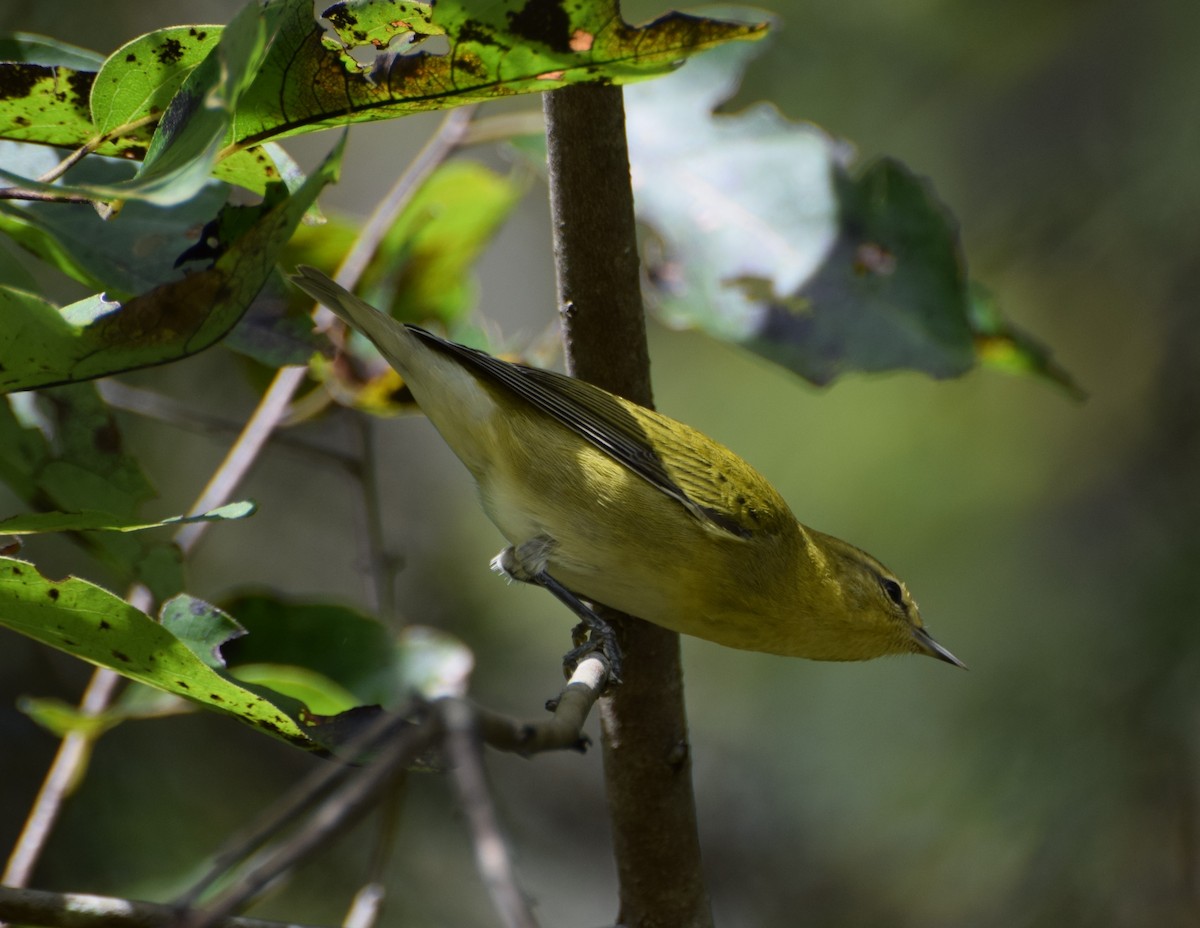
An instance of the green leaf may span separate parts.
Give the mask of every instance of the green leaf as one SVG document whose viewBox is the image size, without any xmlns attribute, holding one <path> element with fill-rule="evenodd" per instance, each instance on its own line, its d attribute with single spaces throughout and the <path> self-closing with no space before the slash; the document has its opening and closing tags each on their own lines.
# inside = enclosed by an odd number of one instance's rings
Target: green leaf
<svg viewBox="0 0 1200 928">
<path fill-rule="evenodd" d="M 211 174 L 259 192 L 288 168 L 261 144 L 316 129 L 387 118 L 588 81 L 624 83 L 666 73 L 688 55 L 731 40 L 760 38 L 767 27 L 671 13 L 645 26 L 633 27 L 621 21 L 616 0 L 503 0 L 487 4 L 447 0 L 435 5 L 377 0 L 332 6 L 325 14 L 342 38 L 329 38 L 305 0 L 275 0 L 264 5 L 251 2 L 222 30 L 215 48 L 205 55 L 219 26 L 176 27 L 147 34 L 122 47 L 96 69 L 92 57 L 62 53 L 49 64 L 20 61 L 0 63 L 0 138 L 70 148 L 91 145 L 98 154 L 145 160 L 136 177 L 108 184 L 64 182 L 48 185 L 4 169 L 0 174 L 12 183 L 52 193 L 70 193 L 103 200 L 141 199 L 166 205 L 189 199 Z M 148 137 L 158 107 L 164 114 Z"/>
<path fill-rule="evenodd" d="M 182 85 L 215 46 L 226 26 L 201 25 L 168 27 L 131 40 L 107 58 L 41 37 L 19 34 L 0 38 L 0 87 L 12 88 L 13 93 L 0 97 L 0 139 L 21 140 L 73 149 L 89 144 L 97 155 L 119 157 L 127 169 L 118 176 L 86 181 L 79 166 L 68 172 L 77 192 L 134 197 L 139 193 L 128 185 L 134 168 L 128 161 L 145 159 L 160 117 Z M 268 184 L 283 178 L 293 190 L 303 181 L 293 161 L 277 146 L 257 146 L 227 153 L 211 170 L 218 179 L 263 194 Z M 48 149 L 44 150 L 49 162 L 40 170 L 26 170 L 8 157 L 0 157 L 11 181 L 41 190 L 65 192 L 66 184 L 39 185 L 30 181 L 53 167 L 58 157 Z M 60 86 L 77 86 L 89 96 L 88 117 L 85 121 L 79 95 L 60 92 Z M 207 159 L 207 146 L 199 146 L 199 153 Z M 255 74 L 252 66 L 244 69 L 243 76 Z M 176 192 L 168 199 L 177 199 L 185 194 Z"/>
<path fill-rule="evenodd" d="M 287 365 L 307 365 L 316 351 L 332 352 L 326 334 L 315 331 L 310 307 L 304 307 L 289 298 L 282 273 L 274 271 L 244 316 L 223 340 L 223 346 L 270 368 L 278 368 Z M 284 266 L 292 266 L 284 258 Z"/>
<path fill-rule="evenodd" d="M 86 713 L 77 706 L 55 698 L 19 698 L 17 708 L 38 724 L 60 738 L 73 733 L 94 741 L 119 724 L 128 720 L 159 718 L 194 711 L 197 705 L 174 695 L 137 683 L 131 683 L 119 695 L 111 707 L 99 714 Z"/>
<path fill-rule="evenodd" d="M 196 353 L 221 339 L 239 320 L 272 271 L 277 255 L 322 187 L 336 177 L 342 149 L 340 142 L 318 171 L 293 195 L 288 197 L 281 184 L 274 186 L 261 204 L 250 207 L 227 206 L 205 231 L 202 243 L 177 256 L 184 263 L 216 258 L 211 264 L 120 304 L 96 296 L 60 311 L 37 299 L 9 290 L 5 325 L 0 331 L 0 392 L 34 389 L 53 384 L 83 380 L 178 359 Z"/>
<path fill-rule="evenodd" d="M 124 451 L 118 424 L 92 384 L 55 388 L 38 394 L 15 394 L 0 403 L 0 478 L 30 509 L 101 510 L 121 519 L 133 520 L 139 507 L 156 493 L 135 459 Z M 175 593 L 183 583 L 178 551 L 172 544 L 132 535 L 102 533 L 78 536 L 78 540 L 128 582 L 141 579 L 161 599 Z"/>
<path fill-rule="evenodd" d="M 282 180 L 289 191 L 294 192 L 300 188 L 306 178 L 296 161 L 278 144 L 267 143 L 246 149 L 235 151 L 219 160 L 213 169 L 213 176 L 218 179 L 244 188 L 263 195 L 269 184 Z M 317 205 L 313 203 L 308 212 L 309 221 L 321 222 L 321 214 Z"/>
<path fill-rule="evenodd" d="M 327 677 L 307 668 L 281 664 L 260 663 L 240 665 L 231 670 L 231 675 L 242 682 L 266 687 L 295 699 L 307 706 L 312 712 L 325 716 L 332 716 L 352 709 L 362 704 L 353 694 Z"/>
<path fill-rule="evenodd" d="M 0 286 L 10 286 L 19 290 L 31 291 L 37 288 L 37 283 L 27 266 L 28 262 L 19 258 L 7 247 L 0 243 Z"/>
<path fill-rule="evenodd" d="M 0 62 L 26 63 L 45 66 L 63 66 L 76 69 L 90 69 L 99 66 L 104 59 L 101 54 L 48 37 L 29 33 L 18 32 L 0 35 Z"/>
<path fill-rule="evenodd" d="M 217 44 L 224 29 L 220 25 L 171 26 L 142 35 L 124 44 L 105 60 L 95 78 L 90 97 L 91 114 L 97 133 L 106 135 L 145 117 L 162 115 L 185 80 Z M 152 132 L 145 132 L 148 140 Z"/>
<path fill-rule="evenodd" d="M 976 352 L 983 365 L 1010 373 L 1039 376 L 1059 386 L 1073 399 L 1081 401 L 1087 398 L 1087 394 L 1064 368 L 1056 362 L 1049 349 L 1032 337 L 1003 318 L 991 294 L 980 285 L 973 285 L 971 297 L 971 322 L 974 335 Z"/>
<path fill-rule="evenodd" d="M 789 121 L 764 104 L 733 115 L 714 115 L 715 108 L 733 95 L 755 47 L 731 44 L 689 62 L 679 73 L 625 91 L 637 216 L 648 229 L 644 248 L 648 300 L 670 326 L 698 328 L 749 348 L 821 385 L 848 371 L 919 370 L 936 377 L 956 376 L 974 367 L 984 346 L 998 354 L 997 343 L 977 324 L 955 221 L 928 184 L 895 160 L 883 159 L 852 173 L 850 148 L 811 125 Z"/>
<path fill-rule="evenodd" d="M 30 562 L 0 557 L 0 625 L 122 675 L 230 715 L 274 737 L 309 750 L 318 747 L 301 726 L 281 705 L 226 678 L 203 661 L 191 647 L 163 626 L 112 593 L 77 577 L 55 582 L 44 578 Z M 193 629 L 201 638 L 210 628 Z"/>
<path fill-rule="evenodd" d="M 390 704 L 408 694 L 397 691 L 399 680 L 393 636 L 377 619 L 338 605 L 289 602 L 267 594 L 245 594 L 222 605 L 250 634 L 230 644 L 225 653 L 231 667 L 270 664 L 300 667 L 334 681 L 338 686 L 354 694 L 361 704 Z"/>
<path fill-rule="evenodd" d="M 69 531 L 105 531 L 134 532 L 152 528 L 198 522 L 226 521 L 246 518 L 255 512 L 255 505 L 248 501 L 236 501 L 201 514 L 189 516 L 176 516 L 157 521 L 146 522 L 97 511 L 63 512 L 45 512 L 16 516 L 0 520 L 0 535 L 22 535 Z"/>
<path fill-rule="evenodd" d="M 761 314 L 746 344 L 754 351 L 796 370 L 815 383 L 826 384 L 847 370 L 876 371 L 911 368 L 939 378 L 962 375 L 973 366 L 975 359 L 969 322 L 967 281 L 955 224 L 927 183 L 893 160 L 883 159 L 867 167 L 857 179 L 838 176 L 839 226 L 837 239 L 815 273 L 792 292 L 765 292 L 756 281 L 735 281 Z"/>
<path fill-rule="evenodd" d="M 568 2 L 561 0 L 500 0 L 488 3 L 442 0 L 435 4 L 371 0 L 336 4 L 323 13 L 339 35 L 329 39 L 321 26 L 314 23 L 308 3 L 289 3 L 288 18 L 257 79 L 240 102 L 234 144 L 244 146 L 320 128 L 381 119 L 527 92 L 540 92 L 583 81 L 629 82 L 670 71 L 682 58 L 719 43 L 764 35 L 765 26 L 730 23 L 673 13 L 642 27 L 631 27 L 622 21 L 615 0 Z"/>
<path fill-rule="evenodd" d="M 165 38 L 160 32 L 144 37 L 133 52 L 124 48 L 107 60 L 102 74 L 80 72 L 71 77 L 72 85 L 95 97 L 95 109 L 89 106 L 87 127 L 78 122 L 78 107 L 63 116 L 56 136 L 9 134 L 0 126 L 3 137 L 69 146 L 72 142 L 58 136 L 70 135 L 78 146 L 125 127 L 134 131 L 123 134 L 115 152 L 103 144 L 95 149 L 101 154 L 121 154 L 145 159 L 134 178 L 110 184 L 70 182 L 47 184 L 0 169 L 0 176 L 17 185 L 52 194 L 70 193 L 100 200 L 139 199 L 167 206 L 191 199 L 207 182 L 232 124 L 236 102 L 258 74 L 283 13 L 280 4 L 263 5 L 251 0 L 220 33 L 211 50 L 207 27 L 196 27 L 186 46 L 178 32 Z M 164 102 L 168 91 L 178 85 L 147 144 L 134 124 Z M 46 108 L 45 96 L 54 92 L 49 76 L 42 77 L 38 100 Z M 143 81 L 140 75 L 151 56 L 160 62 Z M 106 84 L 93 93 L 94 83 L 102 75 Z M 104 123 L 98 126 L 90 120 L 93 111 Z M 166 83 L 162 93 L 155 91 L 154 82 Z"/>
<path fill-rule="evenodd" d="M 122 720 L 114 713 L 89 714 L 62 700 L 51 698 L 23 698 L 18 701 L 17 708 L 38 725 L 60 738 L 70 734 L 81 735 L 90 740 L 96 740 Z"/>
<path fill-rule="evenodd" d="M 462 694 L 474 661 L 470 651 L 456 637 L 420 626 L 407 626 L 397 637 L 373 617 L 340 605 L 286 601 L 269 594 L 249 593 L 223 605 L 249 633 L 226 646 L 224 653 L 232 671 L 240 674 L 242 666 L 284 665 L 304 670 L 331 681 L 363 704 L 398 705 L 416 691 L 431 699 L 449 693 Z"/>
<path fill-rule="evenodd" d="M 88 101 L 96 71 L 58 65 L 19 61 L 0 62 L 0 138 L 18 141 L 29 141 L 73 149 L 95 137 Z M 15 176 L 17 182 L 24 179 Z"/>
<path fill-rule="evenodd" d="M 138 201 L 128 203 L 117 217 L 105 221 L 93 210 L 42 202 L 0 201 L 0 230 L 38 256 L 80 282 L 119 300 L 140 293 L 180 276 L 174 265 L 180 253 L 195 244 L 197 230 L 215 215 L 227 198 L 228 185 L 211 180 L 189 201 L 168 208 Z M 28 144 L 0 142 L 0 161 L 31 177 L 53 166 L 56 158 L 51 150 Z M 92 156 L 72 170 L 81 180 L 109 184 L 130 176 L 132 166 L 126 161 Z"/>
<path fill-rule="evenodd" d="M 222 32 L 216 46 L 185 79 L 159 122 L 138 175 L 130 185 L 140 197 L 166 204 L 187 200 L 205 183 L 217 160 L 218 153 L 230 130 L 238 101 L 257 76 L 281 22 L 283 10 L 279 3 L 266 5 L 250 0 Z"/>
<path fill-rule="evenodd" d="M 388 306 L 392 314 L 403 320 L 438 320 L 451 329 L 474 307 L 476 291 L 469 269 L 519 201 L 522 191 L 517 184 L 476 162 L 458 161 L 443 165 L 427 179 L 384 238 L 365 275 L 360 290 L 366 299 L 380 306 Z"/>
<path fill-rule="evenodd" d="M 186 594 L 180 593 L 164 603 L 160 612 L 161 625 L 178 638 L 207 666 L 215 670 L 223 669 L 227 665 L 221 650 L 226 644 L 246 634 L 246 630 L 225 611 L 214 605 Z"/>
</svg>

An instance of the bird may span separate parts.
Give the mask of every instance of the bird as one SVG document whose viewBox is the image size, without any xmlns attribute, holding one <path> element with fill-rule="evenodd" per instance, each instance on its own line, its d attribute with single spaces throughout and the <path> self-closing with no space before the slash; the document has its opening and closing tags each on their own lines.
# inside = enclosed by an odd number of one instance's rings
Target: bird
<svg viewBox="0 0 1200 928">
<path fill-rule="evenodd" d="M 602 605 L 681 633 L 733 648 L 822 661 L 857 661 L 898 654 L 924 654 L 963 668 L 964 664 L 930 635 L 905 584 L 879 561 L 855 545 L 802 524 L 770 482 L 733 451 L 686 424 L 576 378 L 507 361 L 441 337 L 379 311 L 317 269 L 301 265 L 290 280 L 368 338 L 403 379 L 420 408 L 475 479 L 483 510 L 509 543 L 492 561 L 492 568 L 509 579 L 543 586 L 582 619 L 567 665 L 595 649 L 608 659 L 612 676 L 619 679 L 621 653 L 612 628 L 593 607 Z"/>
</svg>

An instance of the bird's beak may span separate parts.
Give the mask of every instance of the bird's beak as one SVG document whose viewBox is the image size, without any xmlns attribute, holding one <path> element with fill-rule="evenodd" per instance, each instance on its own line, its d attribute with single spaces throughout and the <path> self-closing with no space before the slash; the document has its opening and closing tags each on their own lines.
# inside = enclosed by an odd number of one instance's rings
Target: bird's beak
<svg viewBox="0 0 1200 928">
<path fill-rule="evenodd" d="M 923 628 L 913 628 L 912 633 L 919 650 L 923 653 L 966 670 L 967 666 L 947 649 L 941 645 Z"/>
</svg>

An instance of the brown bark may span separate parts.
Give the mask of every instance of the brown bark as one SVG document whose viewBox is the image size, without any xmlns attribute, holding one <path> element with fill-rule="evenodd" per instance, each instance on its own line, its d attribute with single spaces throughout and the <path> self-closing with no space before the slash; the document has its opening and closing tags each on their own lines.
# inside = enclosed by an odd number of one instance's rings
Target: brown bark
<svg viewBox="0 0 1200 928">
<path fill-rule="evenodd" d="M 589 84 L 568 87 L 545 95 L 555 253 L 568 366 L 570 373 L 648 406 L 652 403 L 622 96 L 620 88 Z M 604 761 L 620 896 L 618 924 L 632 928 L 707 928 L 713 921 L 702 874 L 687 735 L 678 635 L 636 618 L 606 613 L 616 627 L 624 654 L 623 681 L 602 703 Z"/>
</svg>

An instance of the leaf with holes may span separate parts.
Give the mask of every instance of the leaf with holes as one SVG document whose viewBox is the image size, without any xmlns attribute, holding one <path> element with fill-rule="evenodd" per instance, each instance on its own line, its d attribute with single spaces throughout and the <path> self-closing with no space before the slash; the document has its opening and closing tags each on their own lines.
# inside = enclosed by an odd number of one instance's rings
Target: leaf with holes
<svg viewBox="0 0 1200 928">
<path fill-rule="evenodd" d="M 789 121 L 767 104 L 735 114 L 714 114 L 714 109 L 733 95 L 754 47 L 732 44 L 688 63 L 679 73 L 625 92 L 636 214 L 647 229 L 644 250 L 648 300 L 670 325 L 698 328 L 753 350 L 821 385 L 848 371 L 919 370 L 936 377 L 956 376 L 1006 354 L 1021 359 L 1012 365 L 1060 379 L 1032 341 L 1003 337 L 1003 326 L 975 309 L 955 221 L 927 182 L 896 161 L 886 158 L 854 171 L 850 147 L 811 125 Z"/>
<path fill-rule="evenodd" d="M 223 676 L 199 652 L 214 645 L 213 629 L 220 627 L 227 635 L 237 631 L 222 618 L 196 616 L 190 643 L 111 592 L 77 577 L 55 582 L 43 577 L 30 562 L 0 557 L 0 625 L 119 674 L 233 716 L 267 734 L 311 751 L 319 747 L 294 717 L 298 707 L 285 698 L 269 699 Z"/>
<path fill-rule="evenodd" d="M 596 81 L 624 83 L 666 73 L 688 56 L 727 41 L 762 37 L 767 27 L 672 13 L 644 26 L 629 26 L 621 18 L 616 0 L 499 0 L 489 3 L 442 0 L 432 3 L 367 0 L 337 3 L 322 13 L 335 30 L 334 38 L 312 20 L 307 3 L 289 4 L 288 18 L 256 81 L 239 103 L 234 145 L 241 147 L 325 127 L 376 120 L 523 93 L 547 91 L 573 83 Z"/>
<path fill-rule="evenodd" d="M 285 10 L 279 3 L 263 5 L 248 2 L 212 43 L 208 27 L 190 27 L 149 34 L 120 49 L 96 73 L 75 72 L 68 76 L 72 105 L 68 127 L 57 132 L 74 132 L 76 144 L 98 145 L 99 154 L 119 153 L 144 160 L 134 177 L 112 184 L 83 183 L 75 179 L 50 185 L 0 169 L 0 176 L 17 185 L 51 194 L 66 193 L 101 200 L 140 199 L 166 206 L 189 200 L 208 182 L 224 140 L 229 136 L 237 101 L 258 74 Z M 59 68 L 39 78 L 36 101 L 30 102 L 19 91 L 8 95 L 8 110 L 21 110 L 20 114 L 0 112 L 0 134 L 6 121 L 29 120 L 24 111 L 36 103 L 41 113 L 53 105 L 46 99 L 62 79 Z M 2 137 L 63 145 L 71 142 L 27 132 Z M 97 143 L 106 137 L 120 138 L 123 146 L 116 153 Z M 89 99 L 88 126 L 82 126 L 80 103 L 85 92 Z M 153 133 L 146 142 L 144 129 L 153 125 Z M 8 77 L 0 67 L 0 87 Z"/>
<path fill-rule="evenodd" d="M 185 267 L 185 275 L 124 302 L 108 301 L 100 294 L 59 310 L 32 295 L 10 290 L 0 292 L 7 303 L 6 324 L 0 331 L 0 392 L 25 390 L 98 377 L 187 357 L 217 342 L 236 324 L 273 270 L 274 261 L 320 190 L 336 177 L 342 149 L 340 142 L 321 167 L 290 197 L 281 183 L 273 186 L 261 204 L 244 207 L 226 206 L 206 231 L 203 241 L 176 257 Z M 192 271 L 195 263 L 212 262 Z"/>
</svg>

